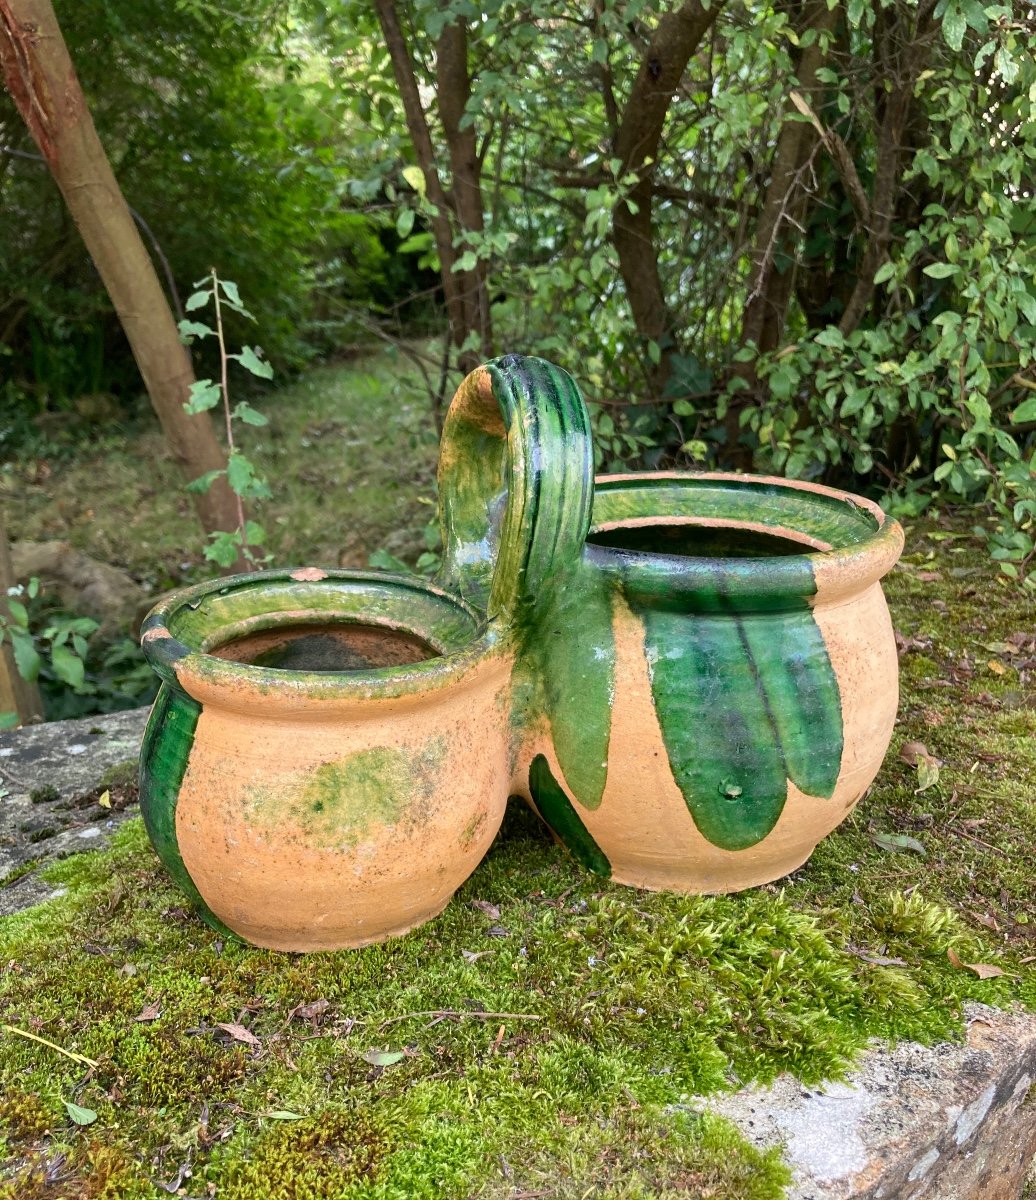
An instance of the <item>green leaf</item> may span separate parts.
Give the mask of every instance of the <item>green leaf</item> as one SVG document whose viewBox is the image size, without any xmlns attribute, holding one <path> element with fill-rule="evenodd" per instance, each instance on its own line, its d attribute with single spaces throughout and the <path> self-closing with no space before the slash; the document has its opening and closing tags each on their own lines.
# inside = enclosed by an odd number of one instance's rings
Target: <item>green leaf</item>
<svg viewBox="0 0 1036 1200">
<path fill-rule="evenodd" d="M 234 356 L 243 367 L 254 375 L 266 379 L 273 379 L 273 367 L 265 360 L 260 358 L 256 352 L 257 348 L 245 345 L 239 355 Z"/>
<path fill-rule="evenodd" d="M 263 545 L 266 539 L 265 528 L 259 523 L 248 519 L 245 524 L 245 540 L 247 545 L 252 546 L 259 546 Z"/>
<path fill-rule="evenodd" d="M 879 848 L 892 852 L 902 852 L 909 851 L 925 857 L 926 851 L 922 843 L 909 835 L 880 832 L 870 834 L 872 840 Z"/>
<path fill-rule="evenodd" d="M 11 627 L 8 631 L 11 639 L 12 649 L 16 667 L 22 678 L 28 682 L 36 682 L 41 665 L 41 659 L 32 637 L 19 627 Z"/>
<path fill-rule="evenodd" d="M 53 645 L 51 652 L 51 661 L 55 674 L 64 682 L 75 690 L 79 689 L 84 681 L 84 664 L 71 648 L 65 645 Z"/>
<path fill-rule="evenodd" d="M 264 426 L 268 424 L 268 418 L 264 415 L 255 409 L 246 401 L 242 401 L 235 406 L 232 413 L 233 417 L 241 420 L 245 423 L 252 426 Z"/>
<path fill-rule="evenodd" d="M 216 333 L 211 327 L 199 322 L 186 319 L 178 322 L 178 328 L 181 338 L 186 341 L 187 339 L 195 337 L 205 337 Z"/>
<path fill-rule="evenodd" d="M 19 718 L 17 713 L 13 712 L 0 712 L 0 730 L 10 730 L 18 727 L 19 723 Z"/>
<path fill-rule="evenodd" d="M 230 455 L 227 465 L 227 479 L 233 491 L 242 497 L 263 498 L 270 496 L 269 489 L 265 480 L 258 476 L 251 461 L 239 452 L 236 451 Z"/>
<path fill-rule="evenodd" d="M 896 268 L 894 262 L 888 261 L 881 265 L 876 272 L 873 281 L 876 286 L 886 282 L 893 278 L 896 272 Z"/>
<path fill-rule="evenodd" d="M 70 1118 L 76 1125 L 83 1126 L 87 1126 L 93 1123 L 97 1120 L 97 1114 L 95 1111 L 66 1100 L 62 1100 Z"/>
<path fill-rule="evenodd" d="M 393 1051 L 373 1049 L 365 1051 L 362 1057 L 365 1061 L 374 1066 L 383 1068 L 394 1064 L 402 1060 L 406 1055 L 405 1051 Z"/>
<path fill-rule="evenodd" d="M 962 49 L 963 40 L 967 25 L 967 19 L 961 8 L 956 5 L 952 5 L 947 10 L 943 19 L 943 35 L 947 44 L 953 51 L 958 52 Z"/>
<path fill-rule="evenodd" d="M 1036 419 L 1036 396 L 1032 396 L 1024 401 L 1011 414 L 1010 420 L 1014 423 L 1026 423 Z"/>
<path fill-rule="evenodd" d="M 194 292 L 190 295 L 185 303 L 184 307 L 186 311 L 194 311 L 203 307 L 207 304 L 211 294 L 211 289 L 205 289 Z"/>
<path fill-rule="evenodd" d="M 672 354 L 669 359 L 670 375 L 663 392 L 666 397 L 704 394 L 709 392 L 713 383 L 713 373 L 711 368 L 702 365 L 694 354 Z"/>
<path fill-rule="evenodd" d="M 416 216 L 414 209 L 405 209 L 399 213 L 396 222 L 396 232 L 400 239 L 404 239 L 408 238 L 413 229 Z"/>
<path fill-rule="evenodd" d="M 194 493 L 206 493 L 211 487 L 215 480 L 224 474 L 223 470 L 219 469 L 217 470 L 212 470 L 193 480 L 185 486 L 185 490 Z"/>
<path fill-rule="evenodd" d="M 194 382 L 191 386 L 189 398 L 184 407 L 189 414 L 194 415 L 214 408 L 220 401 L 222 395 L 220 385 L 209 379 L 202 379 Z"/>
<path fill-rule="evenodd" d="M 40 581 L 38 577 L 34 576 L 29 579 L 27 586 L 27 592 L 29 599 L 34 599 L 38 596 L 40 589 Z"/>
<path fill-rule="evenodd" d="M 233 565 L 237 559 L 240 546 L 240 538 L 238 534 L 220 531 L 210 534 L 210 544 L 204 549 L 204 557 L 222 567 L 228 567 Z"/>
<path fill-rule="evenodd" d="M 829 326 L 816 335 L 815 342 L 820 345 L 834 349 L 842 349 L 844 346 L 844 337 L 838 328 L 833 326 Z"/>
<path fill-rule="evenodd" d="M 371 567 L 397 573 L 410 574 L 410 569 L 408 565 L 382 548 L 380 548 L 369 555 L 368 562 Z"/>
<path fill-rule="evenodd" d="M 233 306 L 243 307 L 237 284 L 230 280 L 221 279 L 219 282 L 224 294 Z"/>
<path fill-rule="evenodd" d="M 265 1112 L 260 1115 L 267 1119 L 283 1121 L 295 1121 L 304 1119 L 303 1115 L 287 1110 L 279 1109 Z"/>
<path fill-rule="evenodd" d="M 478 258 L 474 250 L 468 249 L 456 260 L 451 271 L 458 272 L 471 271 L 478 265 Z"/>
<path fill-rule="evenodd" d="M 918 756 L 917 765 L 918 786 L 914 794 L 919 794 L 937 783 L 939 779 L 939 767 L 937 762 L 929 756 Z"/>
<path fill-rule="evenodd" d="M 21 627 L 27 629 L 29 623 L 28 612 L 24 605 L 20 602 L 10 597 L 7 602 L 11 616 L 16 624 Z"/>
<path fill-rule="evenodd" d="M 426 194 L 427 185 L 424 173 L 420 167 L 416 166 L 407 166 L 401 173 L 403 178 L 412 189 L 423 199 Z"/>
<path fill-rule="evenodd" d="M 929 265 L 924 268 L 924 274 L 936 279 L 941 279 L 953 276 L 958 273 L 959 268 L 951 264 L 947 263 L 938 262 Z"/>
</svg>

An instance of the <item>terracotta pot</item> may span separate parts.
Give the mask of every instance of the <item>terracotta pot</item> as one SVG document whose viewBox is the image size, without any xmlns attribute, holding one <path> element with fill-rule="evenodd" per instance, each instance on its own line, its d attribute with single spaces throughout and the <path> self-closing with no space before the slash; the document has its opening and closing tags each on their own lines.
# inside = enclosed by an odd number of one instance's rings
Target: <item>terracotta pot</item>
<svg viewBox="0 0 1036 1200">
<path fill-rule="evenodd" d="M 516 619 L 552 567 L 555 548 L 581 544 L 583 530 L 567 533 L 566 508 L 554 495 L 583 491 L 589 510 L 589 437 L 585 411 L 568 377 L 534 361 L 502 360 L 469 376 L 451 410 L 451 445 L 459 485 L 447 513 L 459 552 L 446 575 L 483 607 L 476 608 L 445 588 L 412 578 L 353 571 L 270 571 L 208 583 L 179 592 L 155 608 L 143 624 L 143 651 L 164 682 L 146 730 L 141 761 L 141 802 L 148 833 L 165 866 L 211 922 L 257 945 L 288 951 L 362 945 L 400 934 L 437 914 L 478 863 L 499 829 L 516 759 L 509 716 Z M 463 541 L 469 530 L 468 499 L 488 481 L 487 471 L 495 472 L 494 534 L 501 552 L 485 565 Z M 478 453 L 487 436 L 496 458 Z M 545 460 L 557 464 L 549 476 L 540 469 Z M 548 394 L 550 413 L 536 410 Z"/>
<path fill-rule="evenodd" d="M 879 581 L 902 553 L 903 531 L 870 501 L 818 485 L 747 476 L 660 473 L 597 478 L 592 528 L 584 548 L 545 595 L 523 645 L 520 672 L 527 680 L 525 788 L 546 822 L 584 865 L 625 884 L 686 892 L 729 892 L 779 878 L 804 863 L 818 842 L 846 817 L 871 784 L 889 744 L 898 701 L 898 667 L 893 631 Z"/>
</svg>

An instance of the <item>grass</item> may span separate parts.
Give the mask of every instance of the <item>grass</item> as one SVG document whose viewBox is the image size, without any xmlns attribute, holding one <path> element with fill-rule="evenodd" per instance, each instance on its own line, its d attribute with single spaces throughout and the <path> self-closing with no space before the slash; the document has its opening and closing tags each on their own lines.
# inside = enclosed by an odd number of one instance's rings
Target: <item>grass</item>
<svg viewBox="0 0 1036 1200">
<path fill-rule="evenodd" d="M 270 478 L 274 496 L 254 512 L 266 529 L 276 563 L 366 566 L 369 553 L 383 547 L 411 562 L 424 547 L 420 530 L 431 519 L 437 442 L 428 398 L 416 370 L 387 351 L 345 364 L 312 370 L 290 386 L 251 401 L 270 419 L 267 427 L 243 431 L 244 449 Z M 201 558 L 204 540 L 179 474 L 152 415 L 146 414 L 130 430 L 72 427 L 64 437 L 77 448 L 72 458 L 56 443 L 54 455 L 8 463 L 0 469 L 0 496 L 10 537 L 15 540 L 60 539 L 130 573 L 153 592 L 212 574 L 212 567 Z"/>
<path fill-rule="evenodd" d="M 292 957 L 226 943 L 194 917 L 159 869 L 137 819 L 125 824 L 110 851 L 65 859 L 46 873 L 66 894 L 0 924 L 0 1021 L 97 1062 L 88 1067 L 43 1044 L 0 1031 L 0 1198 L 126 1200 L 166 1195 L 159 1185 L 230 1200 L 261 1195 L 276 1200 L 559 1197 L 778 1200 L 790 1177 L 777 1155 L 752 1150 L 729 1125 L 701 1110 L 694 1097 L 792 1071 L 808 1083 L 843 1075 L 870 1038 L 956 1039 L 964 1000 L 1036 1008 L 1036 905 L 1029 862 L 1036 839 L 1036 723 L 1032 603 L 998 577 L 979 546 L 957 524 L 928 522 L 910 531 L 906 557 L 886 586 L 903 649 L 900 723 L 873 793 L 798 873 L 776 884 L 730 897 L 663 897 L 603 884 L 569 863 L 523 806 L 513 806 L 493 850 L 441 917 L 403 939 L 358 951 Z M 267 406 L 291 471 L 269 512 L 301 512 L 278 529 L 278 557 L 329 563 L 351 536 L 404 553 L 419 549 L 420 496 L 430 489 L 434 448 L 417 409 L 382 417 L 388 363 L 319 372 Z M 173 548 L 187 518 L 157 517 L 146 549 L 98 502 L 96 528 L 76 536 L 114 539 L 139 571 Z M 933 783 L 899 755 L 905 742 L 920 742 L 941 766 Z M 399 479 L 397 447 L 406 430 L 417 439 L 408 479 Z M 65 467 L 56 501 L 90 476 L 82 466 Z M 985 980 L 948 957 L 990 965 L 1005 973 Z M 55 518 L 35 496 L 25 503 L 39 529 Z M 66 1100 L 97 1113 L 90 1125 L 74 1124 Z M 143 470 L 120 459 L 140 504 Z M 380 446 L 347 445 L 377 432 Z"/>
</svg>

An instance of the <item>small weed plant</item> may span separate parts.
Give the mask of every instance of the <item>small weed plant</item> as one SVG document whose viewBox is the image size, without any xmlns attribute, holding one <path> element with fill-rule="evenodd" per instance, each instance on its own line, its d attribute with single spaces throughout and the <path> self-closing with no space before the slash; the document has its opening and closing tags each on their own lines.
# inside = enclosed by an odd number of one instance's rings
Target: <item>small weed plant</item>
<svg viewBox="0 0 1036 1200">
<path fill-rule="evenodd" d="M 249 570 L 269 561 L 269 556 L 259 554 L 267 537 L 261 524 L 246 517 L 246 502 L 268 499 L 271 494 L 268 483 L 236 443 L 235 429 L 239 423 L 251 426 L 266 426 L 267 418 L 244 400 L 231 405 L 229 387 L 229 364 L 233 361 L 253 376 L 267 380 L 273 377 L 272 367 L 257 347 L 245 344 L 237 354 L 227 350 L 223 309 L 228 309 L 248 320 L 255 320 L 242 302 L 237 285 L 233 281 L 221 279 L 214 268 L 209 276 L 197 282 L 185 305 L 189 313 L 211 308 L 212 326 L 192 317 L 179 322 L 180 335 L 188 346 L 196 339 L 216 337 L 219 356 L 219 379 L 202 378 L 193 383 L 185 408 L 191 415 L 222 407 L 227 447 L 227 462 L 224 468 L 210 471 L 188 484 L 188 491 L 205 492 L 223 475 L 237 498 L 238 524 L 236 530 L 212 532 L 204 553 L 206 558 L 225 568 L 241 559 Z"/>
</svg>

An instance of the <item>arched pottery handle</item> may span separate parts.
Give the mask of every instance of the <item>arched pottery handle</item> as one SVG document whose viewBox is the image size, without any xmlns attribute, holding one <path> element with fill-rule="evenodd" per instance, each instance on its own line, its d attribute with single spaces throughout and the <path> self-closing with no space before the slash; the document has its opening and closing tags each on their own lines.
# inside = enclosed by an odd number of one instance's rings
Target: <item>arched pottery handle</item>
<svg viewBox="0 0 1036 1200">
<path fill-rule="evenodd" d="M 588 414 L 576 383 L 564 370 L 538 358 L 510 355 L 486 363 L 465 378 L 452 401 L 444 424 L 438 470 L 439 512 L 445 550 L 440 582 L 492 616 L 512 620 L 528 608 L 554 579 L 560 580 L 578 559 L 590 524 L 593 496 L 593 450 Z"/>
</svg>

